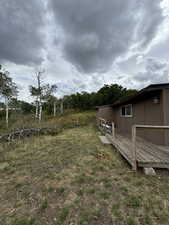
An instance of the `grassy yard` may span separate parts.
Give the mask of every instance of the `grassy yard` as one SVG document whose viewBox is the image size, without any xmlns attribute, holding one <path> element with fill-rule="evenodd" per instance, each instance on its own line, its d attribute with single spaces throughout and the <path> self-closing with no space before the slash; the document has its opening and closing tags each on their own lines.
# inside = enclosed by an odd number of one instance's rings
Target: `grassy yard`
<svg viewBox="0 0 169 225">
<path fill-rule="evenodd" d="M 160 173 L 154 177 L 148 177 L 140 172 L 134 173 L 112 146 L 103 145 L 98 138 L 99 134 L 93 123 L 85 124 L 84 122 L 83 126 L 62 130 L 58 135 L 33 137 L 18 141 L 11 144 L 4 144 L 0 146 L 0 225 L 109 225 L 113 224 L 118 225 L 146 225 L 150 224 L 155 225 L 169 225 L 169 182 L 168 173 Z"/>
</svg>

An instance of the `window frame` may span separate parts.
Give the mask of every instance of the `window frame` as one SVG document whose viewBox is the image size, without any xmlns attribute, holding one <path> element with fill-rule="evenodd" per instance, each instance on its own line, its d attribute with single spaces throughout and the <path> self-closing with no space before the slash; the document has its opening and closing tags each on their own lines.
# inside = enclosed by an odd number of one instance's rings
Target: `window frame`
<svg viewBox="0 0 169 225">
<path fill-rule="evenodd" d="M 133 105 L 132 104 L 129 104 L 121 106 L 120 111 L 120 116 L 122 117 L 126 117 L 130 118 L 133 117 Z M 131 113 L 132 114 L 128 115 L 126 113 L 126 108 L 129 107 L 130 105 Z M 125 115 L 122 114 L 122 108 L 125 108 Z"/>
</svg>

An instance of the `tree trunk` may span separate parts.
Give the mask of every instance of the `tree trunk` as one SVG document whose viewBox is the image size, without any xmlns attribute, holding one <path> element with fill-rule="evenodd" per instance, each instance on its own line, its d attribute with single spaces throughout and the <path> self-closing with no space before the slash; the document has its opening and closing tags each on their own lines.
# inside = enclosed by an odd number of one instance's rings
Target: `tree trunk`
<svg viewBox="0 0 169 225">
<path fill-rule="evenodd" d="M 38 99 L 36 101 L 36 110 L 35 117 L 37 120 L 38 116 L 38 110 L 39 106 Z"/>
<path fill-rule="evenodd" d="M 8 102 L 8 98 L 6 96 L 5 100 L 6 104 L 6 125 L 8 129 L 9 116 L 9 109 Z"/>
<path fill-rule="evenodd" d="M 42 104 L 41 97 L 42 99 L 41 86 L 41 80 L 40 75 L 41 77 L 41 72 L 39 72 L 37 78 L 38 82 L 39 96 L 39 122 L 41 122 L 42 116 Z"/>
<path fill-rule="evenodd" d="M 63 114 L 63 101 L 61 101 L 60 109 L 60 113 Z"/>
<path fill-rule="evenodd" d="M 41 98 L 40 96 L 39 103 L 39 122 L 41 122 L 42 118 L 42 105 Z"/>
<path fill-rule="evenodd" d="M 54 102 L 54 118 L 56 115 L 56 102 Z"/>
</svg>

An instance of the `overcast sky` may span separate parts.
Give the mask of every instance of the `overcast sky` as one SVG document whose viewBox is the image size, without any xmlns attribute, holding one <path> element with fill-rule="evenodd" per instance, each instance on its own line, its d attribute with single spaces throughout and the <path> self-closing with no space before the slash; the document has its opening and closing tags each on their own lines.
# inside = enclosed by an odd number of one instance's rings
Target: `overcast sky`
<svg viewBox="0 0 169 225">
<path fill-rule="evenodd" d="M 35 84 L 35 71 L 41 68 L 45 69 L 44 77 L 44 81 L 49 83 L 58 85 L 57 95 L 60 96 L 78 91 L 95 91 L 105 84 L 117 83 L 129 88 L 141 88 L 151 83 L 169 82 L 169 0 L 70 0 L 31 0 L 27 1 L 19 0 L 0 0 L 0 62 L 10 73 L 15 82 L 18 84 L 20 91 L 19 98 L 30 101 L 27 86 Z"/>
</svg>

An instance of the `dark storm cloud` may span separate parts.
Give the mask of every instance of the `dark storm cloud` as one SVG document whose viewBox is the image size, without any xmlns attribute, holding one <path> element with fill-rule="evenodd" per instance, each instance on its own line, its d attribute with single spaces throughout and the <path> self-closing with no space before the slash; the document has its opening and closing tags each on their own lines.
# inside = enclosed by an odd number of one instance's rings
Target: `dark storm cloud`
<svg viewBox="0 0 169 225">
<path fill-rule="evenodd" d="M 40 30 L 43 24 L 44 10 L 44 6 L 41 1 L 31 0 L 28 1 L 24 0 L 1 0 L 0 3 L 0 61 L 10 61 L 19 64 L 40 63 L 42 59 L 42 55 L 41 51 L 43 44 L 43 40 L 44 38 Z"/>
<path fill-rule="evenodd" d="M 160 7 L 160 0 L 141 0 L 97 0 L 50 0 L 50 6 L 54 13 L 56 22 L 62 27 L 65 37 L 63 45 L 63 51 L 64 57 L 77 67 L 80 71 L 89 73 L 90 72 L 96 72 L 107 71 L 117 57 L 127 53 L 132 45 L 136 49 L 142 50 L 142 48 L 147 47 L 155 36 L 159 26 L 163 19 L 162 10 Z"/>
</svg>

